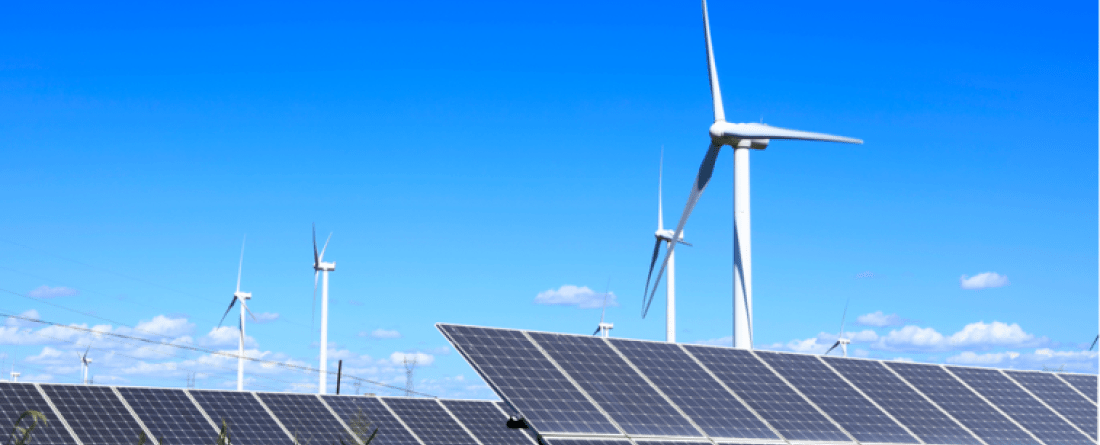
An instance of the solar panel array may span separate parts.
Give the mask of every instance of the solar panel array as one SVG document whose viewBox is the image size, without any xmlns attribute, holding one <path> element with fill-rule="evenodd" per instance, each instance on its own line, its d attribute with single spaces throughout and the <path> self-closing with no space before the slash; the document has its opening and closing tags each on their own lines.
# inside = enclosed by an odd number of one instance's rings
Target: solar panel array
<svg viewBox="0 0 1100 445">
<path fill-rule="evenodd" d="M 228 426 L 232 444 L 284 444 L 305 443 L 320 445 L 354 443 L 354 429 L 369 425 L 367 431 L 379 430 L 371 445 L 537 445 L 535 438 L 524 430 L 507 428 L 508 410 L 498 402 L 391 397 L 224 391 L 2 382 L 0 386 L 0 428 L 7 434 L 23 412 L 33 410 L 44 413 L 46 422 L 37 426 L 31 435 L 31 444 L 70 445 L 135 444 L 142 433 L 167 445 L 210 445 L 215 443 L 223 419 Z M 28 426 L 31 421 L 25 418 L 21 425 Z"/>
<path fill-rule="evenodd" d="M 438 328 L 511 409 L 523 417 L 548 445 L 632 445 L 695 444 L 756 445 L 777 444 L 1042 445 L 1097 445 L 1096 375 L 1001 370 L 743 350 L 738 349 L 443 324 Z"/>
</svg>

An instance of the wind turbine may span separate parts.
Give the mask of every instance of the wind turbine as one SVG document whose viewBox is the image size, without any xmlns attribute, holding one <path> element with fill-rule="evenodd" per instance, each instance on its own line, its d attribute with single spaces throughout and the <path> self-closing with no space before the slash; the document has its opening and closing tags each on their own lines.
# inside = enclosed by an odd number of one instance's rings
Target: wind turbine
<svg viewBox="0 0 1100 445">
<path fill-rule="evenodd" d="M 837 341 L 822 355 L 827 355 L 833 350 L 839 346 L 842 348 L 843 356 L 846 357 L 848 356 L 848 345 L 851 343 L 849 339 L 843 336 L 844 323 L 846 318 L 846 313 L 848 305 L 846 301 L 845 308 L 843 314 Z"/>
<path fill-rule="evenodd" d="M 220 321 L 218 326 L 220 327 L 226 316 L 236 303 L 240 300 L 239 335 L 239 344 L 238 367 L 237 390 L 243 392 L 244 373 L 243 375 L 244 359 L 245 325 L 245 315 L 246 311 L 255 321 L 256 319 L 247 306 L 246 301 L 252 298 L 252 294 L 240 291 L 241 272 L 243 265 L 243 257 L 245 244 L 242 240 L 242 247 L 238 271 L 237 286 L 230 304 Z"/>
<path fill-rule="evenodd" d="M 335 269 L 335 262 L 327 263 L 323 261 L 324 254 L 332 234 L 330 234 L 319 254 L 317 248 L 315 224 L 313 226 L 313 239 L 314 261 L 315 276 L 314 299 L 314 308 L 316 303 L 316 293 L 318 274 L 323 274 L 322 285 L 322 320 L 320 350 L 319 394 L 325 394 L 327 389 L 326 383 L 327 373 L 327 333 L 328 311 L 328 274 Z"/>
<path fill-rule="evenodd" d="M 648 293 L 649 282 L 662 245 L 671 245 L 674 238 L 679 244 L 692 245 L 684 241 L 682 231 L 676 239 L 672 230 L 664 229 L 663 222 L 662 192 L 663 162 L 663 145 L 661 155 L 661 161 L 659 165 L 658 198 L 658 227 L 654 235 L 656 239 L 646 284 L 646 293 Z M 666 283 L 667 304 L 666 309 L 666 341 L 675 343 L 676 339 L 675 312 L 675 258 L 670 249 L 667 261 L 668 276 Z M 645 318 L 648 312 L 649 304 L 646 304 L 643 309 L 642 317 Z"/>
<path fill-rule="evenodd" d="M 606 312 L 607 302 L 609 294 L 609 287 L 610 279 L 609 279 L 607 287 L 605 290 L 604 297 L 603 306 L 601 314 L 601 318 L 597 328 L 592 335 L 600 334 L 601 337 L 608 338 L 610 330 L 614 327 L 613 323 L 607 323 L 604 321 Z"/>
<path fill-rule="evenodd" d="M 83 355 L 77 354 L 81 361 L 82 373 L 82 384 L 88 384 L 89 367 L 92 362 L 92 359 L 88 357 L 88 353 L 90 350 L 90 344 Z"/>
<path fill-rule="evenodd" d="M 679 239 L 693 209 L 711 179 L 715 162 L 721 148 L 728 145 L 734 148 L 734 264 L 733 269 L 734 305 L 734 347 L 751 350 L 753 342 L 751 242 L 749 194 L 749 150 L 764 150 L 772 139 L 787 139 L 837 142 L 861 144 L 861 140 L 857 139 L 775 127 L 761 123 L 730 123 L 726 122 L 712 48 L 706 1 L 702 0 L 702 7 L 708 68 L 714 115 L 714 122 L 709 129 L 711 143 L 700 167 L 685 208 L 671 239 Z M 671 243 L 657 277 L 658 284 L 674 251 L 676 243 Z M 656 284 L 646 303 L 647 309 L 656 291 Z"/>
</svg>

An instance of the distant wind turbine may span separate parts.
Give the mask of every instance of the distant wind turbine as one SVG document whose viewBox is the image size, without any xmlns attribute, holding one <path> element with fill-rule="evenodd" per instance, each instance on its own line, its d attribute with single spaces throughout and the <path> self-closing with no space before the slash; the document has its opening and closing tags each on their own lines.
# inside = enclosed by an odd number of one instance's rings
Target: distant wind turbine
<svg viewBox="0 0 1100 445">
<path fill-rule="evenodd" d="M 313 239 L 314 261 L 315 276 L 314 299 L 314 308 L 316 303 L 316 293 L 318 274 L 323 275 L 322 282 L 322 324 L 321 329 L 319 385 L 318 394 L 325 394 L 327 390 L 327 335 L 328 313 L 328 274 L 335 269 L 335 262 L 327 263 L 322 260 L 332 235 L 331 232 L 320 252 L 318 254 L 317 246 L 315 224 L 313 225 Z"/>
<path fill-rule="evenodd" d="M 228 313 L 239 300 L 240 304 L 239 329 L 239 345 L 238 366 L 237 391 L 243 391 L 244 373 L 244 353 L 245 331 L 245 315 L 246 311 L 256 321 L 255 317 L 247 306 L 246 301 L 252 298 L 252 293 L 240 292 L 241 273 L 243 266 L 243 258 L 245 241 L 242 241 L 242 246 L 238 271 L 236 290 L 229 306 L 223 315 L 219 323 L 220 327 Z"/>
<path fill-rule="evenodd" d="M 82 384 L 88 384 L 89 368 L 90 364 L 92 363 L 92 359 L 88 357 L 88 353 L 90 350 L 90 344 L 83 355 L 77 354 L 81 361 L 82 373 Z"/>
<path fill-rule="evenodd" d="M 848 356 L 848 345 L 851 343 L 849 339 L 844 337 L 844 325 L 846 317 L 846 312 L 848 307 L 848 303 L 846 302 L 845 308 L 843 313 L 839 332 L 837 341 L 823 354 L 827 355 L 833 350 L 839 346 L 842 348 L 843 356 L 846 357 Z"/>
<path fill-rule="evenodd" d="M 607 304 L 609 293 L 609 288 L 610 278 L 605 289 L 603 305 L 600 321 L 597 328 L 593 334 L 593 335 L 600 334 L 601 337 L 608 338 L 610 330 L 614 327 L 613 323 L 605 323 L 605 317 Z"/>
<path fill-rule="evenodd" d="M 658 195 L 658 227 L 654 235 L 656 240 L 647 277 L 646 291 L 643 295 L 648 294 L 649 284 L 662 244 L 667 246 L 672 244 L 674 234 L 672 230 L 664 229 L 663 220 L 662 193 L 663 165 L 663 145 L 662 147 L 659 168 Z M 667 261 L 666 300 L 666 342 L 676 342 L 675 284 L 675 257 L 670 251 Z M 652 295 L 644 304 L 642 316 L 644 319 L 652 302 Z M 678 243 L 690 246 L 692 245 L 684 241 L 682 231 L 676 239 Z"/>
<path fill-rule="evenodd" d="M 679 239 L 694 207 L 711 179 L 715 162 L 721 148 L 728 145 L 734 148 L 734 264 L 733 268 L 734 300 L 734 346 L 743 349 L 752 349 L 753 342 L 751 240 L 749 194 L 749 151 L 765 149 L 772 139 L 787 139 L 837 142 L 861 144 L 862 140 L 825 134 L 786 129 L 759 123 L 730 123 L 726 122 L 712 48 L 706 0 L 702 4 L 707 60 L 714 115 L 714 122 L 709 129 L 711 143 L 701 165 L 685 207 L 672 239 Z M 677 244 L 671 243 L 656 279 L 659 283 Z M 656 293 L 656 283 L 652 292 Z"/>
</svg>

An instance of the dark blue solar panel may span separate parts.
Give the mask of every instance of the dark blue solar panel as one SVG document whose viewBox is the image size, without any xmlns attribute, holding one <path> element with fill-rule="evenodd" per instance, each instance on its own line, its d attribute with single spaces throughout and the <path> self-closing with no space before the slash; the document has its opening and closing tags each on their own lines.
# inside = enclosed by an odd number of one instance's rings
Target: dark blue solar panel
<svg viewBox="0 0 1100 445">
<path fill-rule="evenodd" d="M 138 388 L 118 387 L 120 392 L 157 441 L 164 444 L 181 445 L 208 445 L 216 442 L 217 432 L 203 416 L 200 411 L 181 389 Z"/>
<path fill-rule="evenodd" d="M 350 434 L 328 410 L 314 394 L 257 393 L 266 405 L 286 428 L 303 443 L 319 443 L 323 444 L 338 443 L 342 439 L 351 444 Z"/>
<path fill-rule="evenodd" d="M 876 402 L 927 444 L 961 445 L 981 445 L 979 441 L 962 427 L 922 397 L 902 380 L 877 361 L 823 357 L 831 366 Z"/>
<path fill-rule="evenodd" d="M 887 365 L 896 371 L 906 380 L 981 438 L 989 445 L 1039 445 L 1037 442 L 939 366 L 888 362 Z"/>
<path fill-rule="evenodd" d="M 1093 443 L 1089 438 L 1073 429 L 1068 423 L 997 370 L 972 368 L 948 367 L 949 371 L 954 374 L 1023 427 L 1047 445 L 1092 445 Z"/>
<path fill-rule="evenodd" d="M 779 439 L 776 435 L 746 407 L 730 394 L 676 344 L 620 340 L 611 340 L 613 346 L 621 352 L 698 425 L 711 437 Z"/>
<path fill-rule="evenodd" d="M 527 435 L 525 430 L 508 428 L 506 423 L 508 418 L 503 412 L 499 410 L 494 402 L 486 401 L 469 401 L 443 400 L 442 402 L 451 413 L 476 436 L 482 445 L 534 445 L 534 441 Z"/>
<path fill-rule="evenodd" d="M 41 412 L 47 419 L 46 423 L 37 425 L 31 436 L 33 444 L 66 445 L 76 445 L 71 435 L 57 417 L 33 384 L 27 383 L 6 383 L 0 383 L 0 423 L 3 427 L 3 434 L 8 434 L 18 418 L 26 411 L 31 410 Z M 32 424 L 29 418 L 25 418 L 21 426 L 28 427 Z M 4 436 L 5 444 L 9 436 Z"/>
<path fill-rule="evenodd" d="M 633 445 L 630 441 L 623 439 L 606 440 L 586 439 L 563 439 L 555 438 L 553 439 L 543 439 L 550 445 Z"/>
<path fill-rule="evenodd" d="M 538 333 L 530 334 L 555 360 L 629 435 L 700 436 L 700 433 L 599 337 Z"/>
<path fill-rule="evenodd" d="M 377 398 L 364 396 L 350 396 L 324 395 L 324 399 L 333 410 L 350 426 L 357 420 L 369 422 L 371 431 L 377 427 L 378 433 L 371 445 L 420 445 L 417 440 Z"/>
<path fill-rule="evenodd" d="M 684 346 L 690 353 L 697 358 L 743 399 L 787 440 L 811 440 L 849 442 L 850 438 L 837 428 L 748 351 L 736 349 L 698 346 Z"/>
<path fill-rule="evenodd" d="M 757 352 L 757 356 L 767 362 L 794 386 L 860 442 L 895 443 L 919 443 L 915 438 L 820 361 L 816 356 L 767 352 Z"/>
<path fill-rule="evenodd" d="M 512 406 L 519 410 L 534 428 L 543 433 L 561 432 L 568 433 L 593 433 L 616 434 L 620 433 L 595 406 L 590 403 L 534 346 L 522 333 L 518 331 L 438 324 L 439 328 L 495 391 Z"/>
<path fill-rule="evenodd" d="M 1011 377 L 1052 408 L 1094 439 L 1096 439 L 1097 407 L 1083 398 L 1063 381 L 1052 374 L 1044 372 L 1005 371 Z"/>
<path fill-rule="evenodd" d="M 188 390 L 199 403 L 203 409 L 220 428 L 223 419 L 228 425 L 233 444 L 246 445 L 291 444 L 292 441 L 267 412 L 251 392 L 226 391 Z"/>
<path fill-rule="evenodd" d="M 383 403 L 390 407 L 421 440 L 428 444 L 435 445 L 477 445 L 476 441 L 442 408 L 435 399 L 389 398 L 382 398 Z"/>
<path fill-rule="evenodd" d="M 1097 376 L 1093 375 L 1070 374 L 1061 373 L 1057 375 L 1067 382 L 1095 403 L 1097 402 Z"/>
<path fill-rule="evenodd" d="M 140 426 L 110 387 L 100 386 L 50 385 L 41 385 L 51 400 L 84 444 L 136 443 L 142 432 Z"/>
</svg>

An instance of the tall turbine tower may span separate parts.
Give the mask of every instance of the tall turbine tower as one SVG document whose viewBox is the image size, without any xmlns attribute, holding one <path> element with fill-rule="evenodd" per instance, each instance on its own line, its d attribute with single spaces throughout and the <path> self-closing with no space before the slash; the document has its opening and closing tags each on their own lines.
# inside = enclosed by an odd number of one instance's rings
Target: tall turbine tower
<svg viewBox="0 0 1100 445">
<path fill-rule="evenodd" d="M 255 321 L 255 317 L 248 308 L 246 302 L 252 297 L 251 293 L 241 292 L 240 289 L 241 273 L 243 265 L 243 258 L 245 243 L 243 240 L 238 272 L 237 285 L 230 304 L 219 323 L 220 327 L 226 316 L 236 303 L 240 300 L 239 333 L 238 372 L 237 381 L 237 391 L 243 391 L 244 372 L 243 374 L 244 360 L 245 324 L 245 313 L 248 312 Z"/>
<path fill-rule="evenodd" d="M 325 394 L 327 389 L 327 334 L 328 312 L 328 274 L 335 269 L 335 262 L 327 263 L 322 260 L 324 254 L 332 234 L 330 234 L 319 254 L 317 250 L 315 223 L 313 229 L 314 268 L 315 272 L 314 305 L 315 307 L 317 280 L 319 274 L 323 275 L 322 282 L 322 318 L 320 350 L 319 394 Z"/>
<path fill-rule="evenodd" d="M 749 195 L 749 150 L 764 150 L 772 139 L 786 139 L 835 142 L 862 144 L 862 140 L 850 138 L 774 127 L 761 123 L 730 123 L 726 121 L 712 47 L 706 0 L 702 0 L 702 6 L 706 52 L 714 115 L 714 122 L 709 129 L 711 143 L 700 167 L 686 205 L 672 239 L 679 239 L 694 207 L 711 179 L 715 162 L 721 148 L 729 144 L 734 150 L 734 255 L 733 278 L 734 296 L 733 300 L 734 312 L 733 338 L 735 348 L 752 349 L 753 342 L 751 237 Z M 671 243 L 657 278 L 659 282 L 677 243 Z"/>
<path fill-rule="evenodd" d="M 661 152 L 661 161 L 659 165 L 658 198 L 658 227 L 654 235 L 656 239 L 646 284 L 646 292 L 647 294 L 650 280 L 662 243 L 668 248 L 673 239 L 673 231 L 664 229 L 663 222 L 662 197 L 663 157 L 663 146 Z M 675 257 L 670 250 L 667 265 L 666 293 L 667 297 L 666 308 L 666 341 L 672 343 L 676 342 L 675 285 Z M 643 319 L 647 315 L 652 299 L 644 305 L 642 315 Z M 679 244 L 692 245 L 684 241 L 682 231 L 676 239 Z"/>
</svg>

